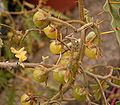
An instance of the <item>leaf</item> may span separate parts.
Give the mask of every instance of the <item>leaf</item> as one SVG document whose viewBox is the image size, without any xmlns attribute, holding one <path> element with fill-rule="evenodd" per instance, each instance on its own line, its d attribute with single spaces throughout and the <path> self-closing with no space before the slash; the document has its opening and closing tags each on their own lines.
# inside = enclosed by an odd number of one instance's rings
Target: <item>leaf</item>
<svg viewBox="0 0 120 105">
<path fill-rule="evenodd" d="M 120 105 L 120 101 L 119 101 L 114 104 L 116 105 Z"/>
<path fill-rule="evenodd" d="M 99 101 L 101 97 L 101 93 L 100 88 L 98 84 L 92 84 L 91 86 L 93 90 L 95 100 L 98 101 Z M 110 85 L 106 85 L 108 84 L 102 81 L 100 82 L 103 89 L 103 91 L 107 89 L 109 86 Z"/>
<path fill-rule="evenodd" d="M 118 41 L 118 42 L 120 46 L 120 12 L 119 14 L 120 4 L 118 3 L 109 3 L 109 0 L 106 0 L 106 3 L 104 5 L 104 7 L 103 7 L 106 12 L 109 12 L 112 17 L 112 19 L 111 24 L 116 34 L 116 37 Z M 119 0 L 112 0 L 112 2 L 119 2 Z"/>
<path fill-rule="evenodd" d="M 94 95 L 96 101 L 99 101 L 101 97 L 101 94 L 98 84 L 94 84 L 93 86 L 92 84 L 92 87 Z"/>
</svg>

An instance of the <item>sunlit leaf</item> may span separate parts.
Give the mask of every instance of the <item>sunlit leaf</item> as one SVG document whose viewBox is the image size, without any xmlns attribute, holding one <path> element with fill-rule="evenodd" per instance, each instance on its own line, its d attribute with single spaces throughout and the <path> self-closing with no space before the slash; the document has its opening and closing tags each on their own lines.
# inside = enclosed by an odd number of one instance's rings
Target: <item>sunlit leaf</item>
<svg viewBox="0 0 120 105">
<path fill-rule="evenodd" d="M 112 2 L 116 2 L 116 3 L 109 3 L 109 0 L 106 0 L 106 2 L 104 6 L 104 10 L 107 12 L 109 12 L 112 17 L 112 23 L 111 21 L 112 26 L 115 31 L 117 40 L 118 40 L 120 46 L 120 12 L 119 14 L 120 4 L 118 3 L 117 2 L 119 2 L 120 2 L 120 0 L 112 0 Z"/>
</svg>

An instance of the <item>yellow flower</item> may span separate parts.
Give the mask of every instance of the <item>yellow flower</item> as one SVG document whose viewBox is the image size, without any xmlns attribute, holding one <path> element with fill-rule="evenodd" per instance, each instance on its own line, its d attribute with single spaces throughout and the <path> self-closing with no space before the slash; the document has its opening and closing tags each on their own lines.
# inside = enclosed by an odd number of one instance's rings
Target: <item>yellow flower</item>
<svg viewBox="0 0 120 105">
<path fill-rule="evenodd" d="M 24 51 L 24 47 L 19 50 L 14 49 L 16 48 L 11 47 L 11 52 L 14 53 L 16 58 L 18 58 L 20 63 L 21 63 L 27 59 L 26 54 L 28 52 Z"/>
</svg>

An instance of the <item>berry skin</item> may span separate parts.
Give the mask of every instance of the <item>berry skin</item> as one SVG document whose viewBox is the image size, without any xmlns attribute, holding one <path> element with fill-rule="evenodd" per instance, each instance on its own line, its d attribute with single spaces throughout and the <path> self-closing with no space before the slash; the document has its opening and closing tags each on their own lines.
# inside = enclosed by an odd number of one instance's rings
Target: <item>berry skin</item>
<svg viewBox="0 0 120 105">
<path fill-rule="evenodd" d="M 80 86 L 76 86 L 76 88 L 75 86 L 72 93 L 74 98 L 80 101 L 85 101 L 86 97 L 86 93 L 84 89 L 79 87 Z"/>
<path fill-rule="evenodd" d="M 33 21 L 36 27 L 43 28 L 47 27 L 48 26 L 50 22 L 49 21 L 44 18 L 46 18 L 45 14 L 41 11 L 37 11 L 34 15 L 33 17 Z"/>
<path fill-rule="evenodd" d="M 57 38 L 57 29 L 52 25 L 48 25 L 45 29 L 44 27 L 44 32 L 48 38 L 53 39 Z"/>
<path fill-rule="evenodd" d="M 34 80 L 40 83 L 45 82 L 47 79 L 46 69 L 43 67 L 36 67 L 33 73 L 33 76 Z"/>
<path fill-rule="evenodd" d="M 85 40 L 87 41 L 85 42 L 88 42 L 92 40 L 94 40 L 92 42 L 97 45 L 98 45 L 100 41 L 99 40 L 94 31 L 92 31 L 88 33 Z"/>
<path fill-rule="evenodd" d="M 30 98 L 29 97 L 27 94 L 23 94 L 21 97 L 21 104 L 24 105 L 31 105 L 30 103 L 30 99 L 29 101 L 26 101 Z M 33 105 L 36 105 L 35 101 L 34 103 L 33 101 Z"/>
<path fill-rule="evenodd" d="M 51 53 L 56 54 L 60 54 L 62 50 L 62 46 L 58 41 L 54 41 L 50 43 L 50 49 Z"/>
<path fill-rule="evenodd" d="M 96 36 L 95 32 L 91 31 L 91 33 L 90 31 L 86 37 L 86 41 L 90 41 L 92 38 L 96 37 Z"/>
<path fill-rule="evenodd" d="M 92 59 L 96 58 L 97 54 L 97 49 L 95 48 L 87 48 L 86 46 L 85 50 L 85 54 L 88 58 Z"/>
<path fill-rule="evenodd" d="M 69 63 L 70 58 L 71 54 L 70 51 L 66 51 L 68 52 L 65 52 L 62 56 L 60 61 L 59 64 L 64 65 L 68 65 Z"/>
<path fill-rule="evenodd" d="M 57 70 L 57 69 L 53 71 L 53 76 L 54 80 L 60 83 L 60 84 L 64 84 L 65 82 L 64 78 L 65 74 L 66 71 L 64 70 Z"/>
</svg>

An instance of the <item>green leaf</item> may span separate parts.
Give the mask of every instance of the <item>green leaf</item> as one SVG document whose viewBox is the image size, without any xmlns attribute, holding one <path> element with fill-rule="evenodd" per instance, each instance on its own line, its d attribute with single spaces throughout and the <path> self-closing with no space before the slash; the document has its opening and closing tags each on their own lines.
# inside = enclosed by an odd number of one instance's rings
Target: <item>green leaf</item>
<svg viewBox="0 0 120 105">
<path fill-rule="evenodd" d="M 114 3 L 110 4 L 109 1 L 110 0 L 106 0 L 106 3 L 104 5 L 104 7 L 103 7 L 106 12 L 109 12 L 112 17 L 112 21 L 111 22 L 112 26 L 115 31 L 117 40 L 118 40 L 119 46 L 120 44 L 120 12 L 119 14 L 120 4 L 118 3 Z M 112 2 L 120 2 L 119 0 L 112 0 Z"/>
<path fill-rule="evenodd" d="M 120 101 L 119 101 L 114 104 L 116 105 L 120 105 Z"/>
<path fill-rule="evenodd" d="M 91 86 L 93 90 L 95 100 L 98 101 L 100 100 L 101 96 L 101 92 L 100 88 L 98 84 L 92 84 Z M 103 91 L 107 89 L 109 86 L 110 85 L 106 85 L 108 84 L 102 81 L 100 82 L 103 89 Z"/>
<path fill-rule="evenodd" d="M 94 95 L 95 100 L 98 101 L 100 100 L 101 96 L 101 94 L 98 84 L 93 84 L 92 87 Z"/>
</svg>

